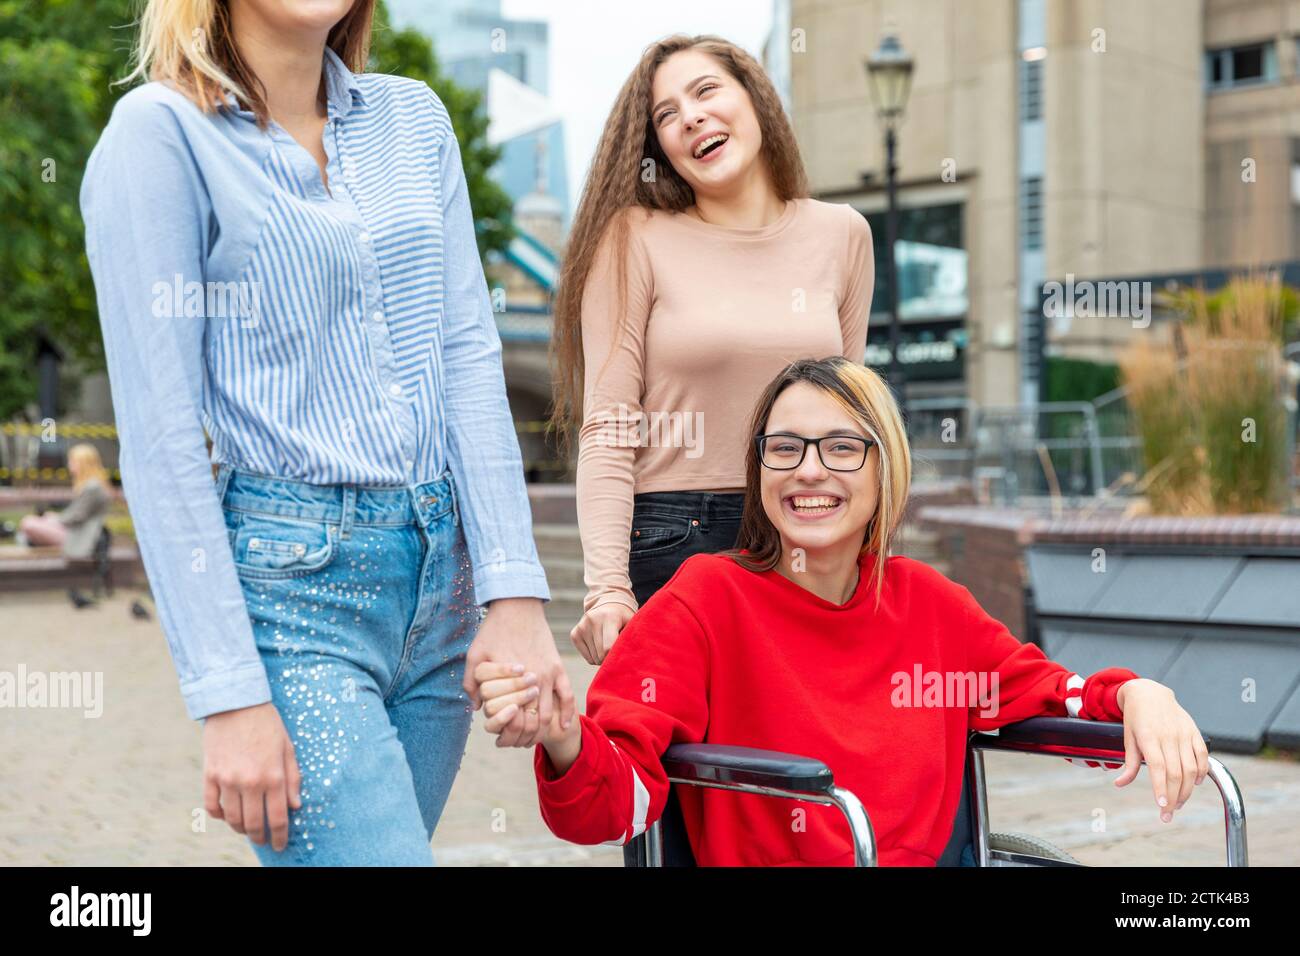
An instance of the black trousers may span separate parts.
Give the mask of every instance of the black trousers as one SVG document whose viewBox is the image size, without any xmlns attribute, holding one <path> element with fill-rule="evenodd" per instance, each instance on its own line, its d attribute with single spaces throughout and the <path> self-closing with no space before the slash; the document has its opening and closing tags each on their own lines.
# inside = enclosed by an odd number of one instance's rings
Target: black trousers
<svg viewBox="0 0 1300 956">
<path fill-rule="evenodd" d="M 736 493 L 692 492 L 655 492 L 635 495 L 630 547 L 629 573 L 634 595 L 641 606 L 673 576 L 683 561 L 695 554 L 712 553 L 734 547 L 740 527 L 744 495 Z M 692 859 L 675 793 L 671 791 L 663 816 L 665 862 Z M 644 866 L 645 862 L 639 851 L 645 840 L 624 847 L 625 866 Z"/>
<path fill-rule="evenodd" d="M 700 553 L 711 553 L 731 548 L 735 545 L 743 507 L 743 495 L 706 492 L 656 492 L 635 495 L 630 547 L 629 574 L 636 599 L 641 606 L 669 580 L 687 558 Z"/>
</svg>

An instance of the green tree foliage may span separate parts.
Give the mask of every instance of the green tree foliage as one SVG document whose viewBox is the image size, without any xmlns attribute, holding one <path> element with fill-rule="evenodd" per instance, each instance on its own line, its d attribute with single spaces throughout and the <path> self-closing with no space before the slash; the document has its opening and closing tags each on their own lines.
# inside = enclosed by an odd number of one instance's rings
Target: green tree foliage
<svg viewBox="0 0 1300 956">
<path fill-rule="evenodd" d="M 128 88 L 114 83 L 127 73 L 139 4 L 133 0 L 0 0 L 0 291 L 0 420 L 12 417 L 36 399 L 35 357 L 40 336 L 46 335 L 76 367 L 89 371 L 103 368 L 103 354 L 92 281 L 84 252 L 84 229 L 79 212 L 79 194 L 86 161 L 116 101 Z M 480 253 L 503 249 L 511 238 L 509 198 L 488 173 L 500 154 L 486 142 L 487 118 L 480 94 L 459 89 L 440 73 L 430 40 L 414 30 L 392 30 L 382 1 L 378 6 L 372 47 L 371 70 L 425 80 L 446 104 L 460 143 L 471 202 L 477 216 Z M 76 387 L 65 364 L 63 378 L 65 399 Z"/>
<path fill-rule="evenodd" d="M 1118 365 L 1054 356 L 1049 356 L 1046 360 L 1047 383 L 1046 390 L 1046 400 L 1052 402 L 1090 401 L 1120 386 Z"/>
<path fill-rule="evenodd" d="M 0 310 L 0 418 L 7 418 L 35 399 L 37 382 L 33 372 L 39 335 L 48 335 L 66 355 L 91 368 L 102 366 L 102 350 L 84 244 L 78 197 L 85 162 L 118 92 L 108 89 L 112 77 L 125 72 L 129 34 L 110 25 L 130 23 L 130 0 L 47 0 L 41 3 L 0 1 L 0 277 L 5 291 Z"/>
</svg>

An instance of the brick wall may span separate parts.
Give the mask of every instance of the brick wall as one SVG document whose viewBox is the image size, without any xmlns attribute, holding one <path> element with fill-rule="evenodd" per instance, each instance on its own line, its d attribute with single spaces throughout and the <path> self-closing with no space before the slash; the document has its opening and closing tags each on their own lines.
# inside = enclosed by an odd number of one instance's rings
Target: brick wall
<svg viewBox="0 0 1300 956">
<path fill-rule="evenodd" d="M 1028 636 L 1025 603 L 1025 587 L 1027 579 L 1023 558 L 1031 516 L 1017 511 L 971 506 L 926 506 L 917 511 L 920 525 L 937 533 L 941 553 L 947 564 L 949 577 L 967 588 L 987 613 L 1004 623 L 1013 634 L 1024 641 Z"/>
</svg>

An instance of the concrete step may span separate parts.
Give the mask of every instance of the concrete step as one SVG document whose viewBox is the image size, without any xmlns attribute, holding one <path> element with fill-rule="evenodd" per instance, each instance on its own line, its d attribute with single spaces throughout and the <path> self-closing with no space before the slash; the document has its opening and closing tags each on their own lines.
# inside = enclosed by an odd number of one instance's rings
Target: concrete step
<svg viewBox="0 0 1300 956">
<path fill-rule="evenodd" d="M 553 625 L 551 629 L 558 650 L 561 655 L 577 657 L 581 656 L 570 638 L 571 625 L 567 626 Z"/>
<path fill-rule="evenodd" d="M 566 632 L 575 625 L 583 614 L 583 602 L 586 593 L 584 588 L 559 588 L 551 586 L 551 599 L 545 606 L 547 620 L 555 627 L 562 627 Z"/>
<path fill-rule="evenodd" d="M 563 556 L 541 555 L 549 586 L 553 589 L 559 588 L 566 589 L 585 589 L 584 572 L 584 566 L 581 558 Z"/>
<path fill-rule="evenodd" d="M 581 542 L 576 524 L 543 524 L 534 524 L 533 532 L 539 555 L 544 562 L 550 557 L 576 558 L 581 560 L 582 556 Z"/>
</svg>

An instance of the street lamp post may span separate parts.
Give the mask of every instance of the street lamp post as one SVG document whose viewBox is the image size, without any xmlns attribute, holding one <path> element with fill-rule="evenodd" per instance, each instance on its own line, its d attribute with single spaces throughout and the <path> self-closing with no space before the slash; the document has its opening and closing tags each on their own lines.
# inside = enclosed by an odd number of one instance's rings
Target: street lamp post
<svg viewBox="0 0 1300 956">
<path fill-rule="evenodd" d="M 889 333 L 891 357 L 888 376 L 893 387 L 905 425 L 908 421 L 905 373 L 900 358 L 901 329 L 896 246 L 898 235 L 897 172 L 896 154 L 897 133 L 910 91 L 913 60 L 904 50 L 896 36 L 889 34 L 883 38 L 878 48 L 865 62 L 872 98 L 885 135 L 885 146 L 887 197 L 887 278 L 889 294 Z"/>
</svg>

